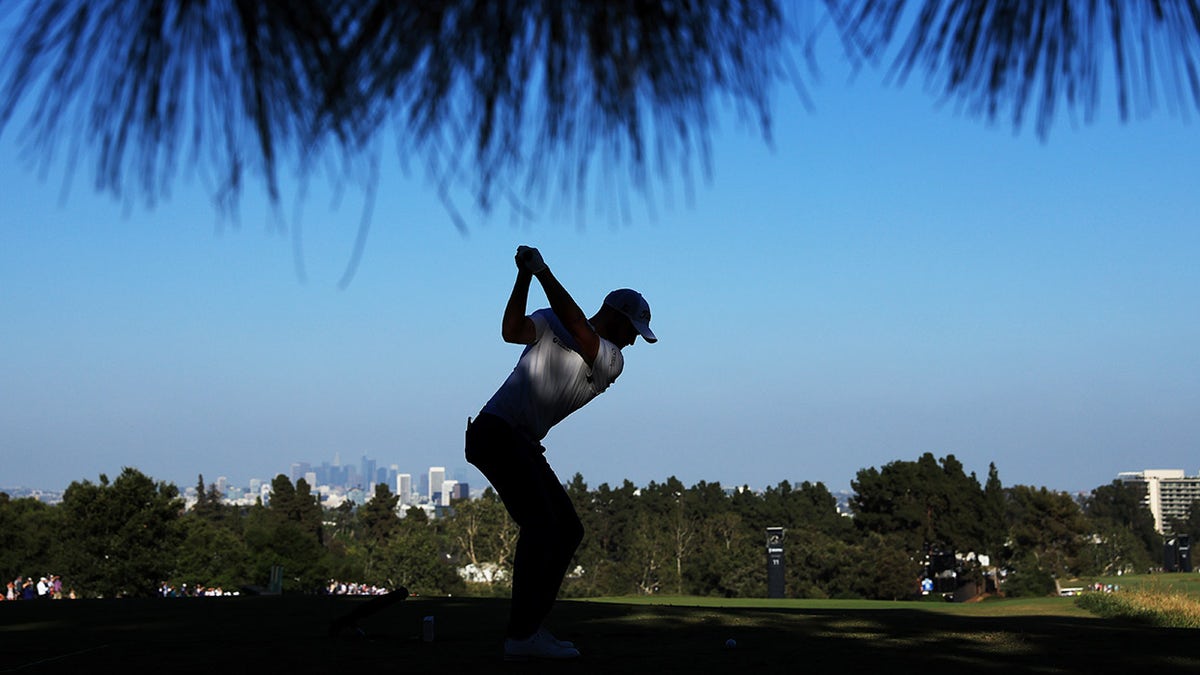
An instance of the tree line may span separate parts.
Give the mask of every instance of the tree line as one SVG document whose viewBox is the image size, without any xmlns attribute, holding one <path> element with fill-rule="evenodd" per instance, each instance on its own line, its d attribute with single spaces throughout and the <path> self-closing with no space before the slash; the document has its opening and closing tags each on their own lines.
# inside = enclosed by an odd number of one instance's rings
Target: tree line
<svg viewBox="0 0 1200 675">
<path fill-rule="evenodd" d="M 565 485 L 587 532 L 561 592 L 568 597 L 650 594 L 758 597 L 766 592 L 765 527 L 783 527 L 787 595 L 791 597 L 916 598 L 921 578 L 948 568 L 958 584 L 974 582 L 1013 596 L 1053 593 L 1056 581 L 1079 576 L 1151 571 L 1158 566 L 1163 542 L 1145 505 L 1143 486 L 1115 481 L 1080 496 L 1024 485 L 1003 487 L 993 463 L 983 484 L 951 454 L 939 459 L 928 452 L 919 458 L 860 470 L 852 483 L 851 518 L 839 513 L 835 497 L 821 482 L 781 483 L 760 492 L 702 481 L 688 488 L 675 477 L 638 487 L 629 481 L 590 487 L 578 473 Z M 0 494 L 0 573 L 13 576 L 52 570 L 83 597 L 153 596 L 163 583 L 240 588 L 265 586 L 274 566 L 283 566 L 283 592 L 321 592 L 333 578 L 427 594 L 506 595 L 518 529 L 490 487 L 480 498 L 456 500 L 442 517 L 430 518 L 418 507 L 399 513 L 399 497 L 381 483 L 366 502 L 324 509 L 308 483 L 279 475 L 272 481 L 270 499 L 247 507 L 224 504 L 216 488 L 198 480 L 198 501 L 186 511 L 177 487 L 127 467 L 114 479 L 73 481 L 57 505 Z M 1176 533 L 1200 534 L 1200 507 L 1173 527 Z"/>
</svg>

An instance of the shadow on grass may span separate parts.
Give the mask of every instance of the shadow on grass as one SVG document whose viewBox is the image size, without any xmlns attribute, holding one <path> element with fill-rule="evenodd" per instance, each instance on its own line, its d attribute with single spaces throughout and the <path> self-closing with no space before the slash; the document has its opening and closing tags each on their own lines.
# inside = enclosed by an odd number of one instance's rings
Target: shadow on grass
<svg viewBox="0 0 1200 675">
<path fill-rule="evenodd" d="M 119 672 L 134 673 L 260 673 L 361 672 L 383 668 L 393 672 L 529 672 L 616 673 L 730 672 L 807 673 L 846 672 L 996 673 L 1007 672 L 1082 673 L 1123 672 L 1200 673 L 1197 630 L 1157 628 L 1090 618 L 1043 616 L 956 616 L 914 609 L 844 610 L 685 607 L 560 601 L 549 625 L 560 637 L 578 642 L 584 657 L 572 663 L 504 664 L 499 658 L 508 602 L 500 599 L 412 598 L 360 622 L 361 630 L 328 636 L 329 621 L 366 601 L 360 598 L 284 596 L 204 599 L 13 602 L 0 604 L 0 672 L 41 673 Z M 428 643 L 420 641 L 422 618 L 435 617 L 435 640 Z M 724 646 L 733 637 L 737 647 Z"/>
</svg>

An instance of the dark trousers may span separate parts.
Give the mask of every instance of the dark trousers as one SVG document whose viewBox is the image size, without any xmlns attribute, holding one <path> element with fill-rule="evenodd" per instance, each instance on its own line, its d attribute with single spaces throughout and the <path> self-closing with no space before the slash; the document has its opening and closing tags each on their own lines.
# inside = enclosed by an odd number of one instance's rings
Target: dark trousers
<svg viewBox="0 0 1200 675">
<path fill-rule="evenodd" d="M 525 439 L 500 418 L 487 414 L 482 414 L 469 425 L 466 435 L 466 459 L 481 471 L 499 495 L 509 513 L 520 529 L 513 565 L 512 602 L 507 636 L 516 639 L 526 639 L 538 629 L 551 609 L 575 551 L 582 540 L 583 528 L 569 497 L 546 460 L 541 446 Z"/>
</svg>

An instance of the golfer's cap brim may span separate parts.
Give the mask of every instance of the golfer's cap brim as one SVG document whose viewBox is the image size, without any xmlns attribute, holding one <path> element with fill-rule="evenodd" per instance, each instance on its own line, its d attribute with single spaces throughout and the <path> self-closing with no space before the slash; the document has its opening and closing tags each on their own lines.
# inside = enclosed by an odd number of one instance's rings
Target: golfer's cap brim
<svg viewBox="0 0 1200 675">
<path fill-rule="evenodd" d="M 650 328 L 648 324 L 634 321 L 630 321 L 644 340 L 649 343 L 654 343 L 658 341 L 658 339 Z"/>
</svg>

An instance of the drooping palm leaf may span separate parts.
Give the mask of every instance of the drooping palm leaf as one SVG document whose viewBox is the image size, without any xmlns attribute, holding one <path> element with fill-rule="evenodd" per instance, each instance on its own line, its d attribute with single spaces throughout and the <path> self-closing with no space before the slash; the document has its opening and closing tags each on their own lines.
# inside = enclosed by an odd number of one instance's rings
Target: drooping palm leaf
<svg viewBox="0 0 1200 675">
<path fill-rule="evenodd" d="M 95 160 L 96 188 L 121 195 L 140 194 L 152 201 L 167 190 L 182 164 L 217 173 L 217 195 L 237 197 L 245 170 L 261 173 L 272 198 L 277 198 L 277 164 L 331 148 L 357 155 L 394 124 L 403 157 L 418 157 L 438 181 L 464 181 L 486 208 L 503 192 L 582 191 L 598 170 L 607 180 L 610 166 L 629 171 L 635 186 L 676 158 L 686 170 L 696 159 L 706 164 L 710 124 L 728 101 L 769 134 L 773 80 L 786 70 L 788 36 L 806 37 L 811 26 L 787 25 L 811 10 L 773 0 L 277 0 L 0 0 L 0 13 L 19 20 L 0 69 L 0 132 L 27 103 L 26 148 L 46 162 L 64 145 L 72 160 L 85 154 Z M 1164 96 L 1173 105 L 1200 107 L 1200 0 L 824 0 L 853 57 L 882 60 L 898 35 L 906 34 L 891 71 L 902 78 L 922 69 L 931 88 L 992 119 L 1006 111 L 1018 126 L 1035 105 L 1038 132 L 1045 136 L 1061 102 L 1090 116 L 1104 87 L 1113 84 L 1123 116 Z"/>
<path fill-rule="evenodd" d="M 72 157 L 85 150 L 94 153 L 96 189 L 119 194 L 138 191 L 150 201 L 167 190 L 182 157 L 187 163 L 214 166 L 220 173 L 218 191 L 234 197 L 240 191 L 243 168 L 249 163 L 261 170 L 273 198 L 276 194 L 275 169 L 281 149 L 300 140 L 318 97 L 310 85 L 323 69 L 336 42 L 323 2 L 258 2 L 253 0 L 124 2 L 120 0 L 25 2 L 7 57 L 7 74 L 0 103 L 0 129 L 8 123 L 22 99 L 35 99 L 27 126 L 29 148 L 45 161 L 54 155 L 60 144 L 66 144 Z"/>
<path fill-rule="evenodd" d="M 960 102 L 971 112 L 993 120 L 1005 111 L 1019 127 L 1031 105 L 1036 107 L 1036 130 L 1045 139 L 1061 102 L 1091 119 L 1107 86 L 1114 92 L 1122 120 L 1128 119 L 1135 105 L 1145 111 L 1162 100 L 1184 112 L 1190 107 L 1200 108 L 1200 0 L 857 0 L 829 0 L 830 11 L 857 55 L 873 60 L 881 58 L 899 32 L 907 34 L 892 65 L 891 73 L 903 79 L 916 70 L 924 72 L 929 89 Z"/>
<path fill-rule="evenodd" d="M 166 190 L 185 148 L 192 153 L 187 161 L 219 169 L 223 187 L 236 194 L 247 163 L 264 173 L 272 197 L 277 195 L 275 174 L 282 147 L 305 153 L 330 139 L 353 153 L 374 140 L 385 123 L 398 119 L 403 151 L 423 154 L 435 172 L 454 176 L 461 165 L 477 170 L 476 194 L 487 206 L 496 176 L 514 174 L 536 184 L 557 159 L 578 169 L 575 178 L 582 181 L 598 148 L 605 148 L 640 175 L 652 148 L 664 162 L 673 149 L 686 156 L 704 143 L 714 98 L 724 94 L 766 120 L 768 86 L 781 36 L 782 18 L 776 3 L 735 0 L 700 2 L 499 2 L 486 0 L 336 1 L 169 0 L 24 2 L 9 56 L 0 108 L 0 129 L 24 99 L 36 99 L 28 125 L 34 155 L 48 159 L 64 142 L 72 153 L 94 152 L 97 188 L 122 195 L 133 187 L 151 199 Z"/>
<path fill-rule="evenodd" d="M 534 182 L 554 172 L 545 170 L 555 158 L 564 160 L 563 180 L 583 181 L 594 153 L 606 151 L 641 174 L 649 155 L 664 161 L 676 151 L 687 153 L 704 144 L 714 100 L 721 95 L 748 106 L 767 127 L 769 90 L 782 42 L 783 18 L 776 3 L 745 0 L 670 2 L 627 0 L 620 2 L 490 2 L 483 0 L 401 3 L 380 1 L 348 4 L 355 9 L 342 15 L 348 28 L 340 65 L 329 82 L 326 120 L 341 138 L 361 143 L 373 138 L 382 122 L 399 117 L 405 138 L 436 158 L 469 152 L 479 175 L 478 194 L 487 205 L 495 178 L 515 172 Z"/>
</svg>

